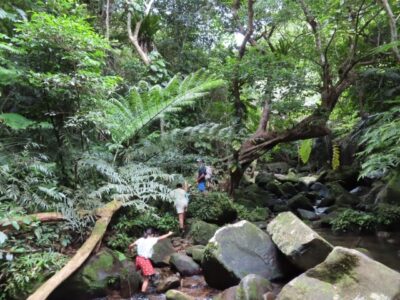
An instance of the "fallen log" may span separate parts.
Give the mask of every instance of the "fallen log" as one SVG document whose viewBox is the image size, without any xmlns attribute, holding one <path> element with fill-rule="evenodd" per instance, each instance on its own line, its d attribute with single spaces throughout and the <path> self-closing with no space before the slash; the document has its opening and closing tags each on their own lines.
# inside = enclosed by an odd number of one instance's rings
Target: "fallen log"
<svg viewBox="0 0 400 300">
<path fill-rule="evenodd" d="M 110 202 L 103 207 L 97 210 L 96 214 L 99 218 L 96 223 L 90 236 L 65 266 L 50 278 L 36 290 L 33 294 L 29 296 L 27 300 L 44 300 L 65 280 L 80 267 L 89 256 L 98 243 L 100 242 L 114 213 L 121 207 L 122 203 L 115 200 Z"/>
<path fill-rule="evenodd" d="M 35 221 L 46 222 L 53 222 L 64 221 L 65 217 L 60 213 L 56 212 L 42 212 L 44 213 L 39 213 L 23 216 L 12 218 L 11 219 L 7 218 L 2 220 L 0 220 L 0 230 L 7 229 L 18 226 L 14 224 L 16 224 L 20 225 L 25 224 L 29 224 Z"/>
</svg>

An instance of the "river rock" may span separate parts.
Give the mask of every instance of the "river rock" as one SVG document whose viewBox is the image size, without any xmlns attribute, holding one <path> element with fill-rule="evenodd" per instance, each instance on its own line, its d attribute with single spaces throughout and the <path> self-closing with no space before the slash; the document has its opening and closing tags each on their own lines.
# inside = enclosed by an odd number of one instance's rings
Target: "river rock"
<svg viewBox="0 0 400 300">
<path fill-rule="evenodd" d="M 278 183 L 274 180 L 275 181 L 268 182 L 266 186 L 265 187 L 266 190 L 274 194 L 278 197 L 280 197 L 284 195 L 280 187 L 280 184 Z"/>
<path fill-rule="evenodd" d="M 200 220 L 196 220 L 191 224 L 189 232 L 189 235 L 192 239 L 195 244 L 197 244 L 206 245 L 208 242 L 210 238 L 212 238 L 215 233 L 219 227 L 216 225 L 208 223 L 205 222 Z"/>
<path fill-rule="evenodd" d="M 153 254 L 150 259 L 151 259 L 154 265 L 154 266 L 159 267 L 168 266 L 169 264 L 170 258 L 172 254 L 176 252 L 172 244 L 170 239 L 165 239 L 157 242 L 153 248 Z"/>
<path fill-rule="evenodd" d="M 315 213 L 312 211 L 301 209 L 297 209 L 297 211 L 300 216 L 303 220 L 307 220 L 311 221 L 318 220 L 319 218 L 319 216 Z"/>
<path fill-rule="evenodd" d="M 283 212 L 276 217 L 267 225 L 267 231 L 270 235 L 273 241 L 282 253 L 290 259 L 295 266 L 302 270 L 306 270 L 315 266 L 323 261 L 333 248 L 331 244 L 330 244 L 304 223 L 291 212 Z"/>
<path fill-rule="evenodd" d="M 341 247 L 335 247 L 324 262 L 311 269 L 294 279 L 284 286 L 277 299 L 282 300 L 303 300 L 338 299 L 342 300 L 367 299 L 374 300 L 399 299 L 400 291 L 400 273 L 397 272 L 370 258 L 358 251 Z"/>
<path fill-rule="evenodd" d="M 160 279 L 157 284 L 156 289 L 157 292 L 159 293 L 163 293 L 171 289 L 178 288 L 180 285 L 180 277 L 175 274 L 172 274 L 168 276 Z"/>
<path fill-rule="evenodd" d="M 175 253 L 171 256 L 170 263 L 170 264 L 174 266 L 182 276 L 188 276 L 198 274 L 201 272 L 200 266 L 190 257 L 184 254 L 179 253 Z"/>
<path fill-rule="evenodd" d="M 288 206 L 293 210 L 298 209 L 300 209 L 298 208 L 307 210 L 314 211 L 313 205 L 309 199 L 301 193 L 293 197 L 288 200 Z"/>
<path fill-rule="evenodd" d="M 177 290 L 172 289 L 167 292 L 166 295 L 165 294 L 167 300 L 194 300 L 196 299 L 190 296 L 184 293 Z"/>
<path fill-rule="evenodd" d="M 236 191 L 234 196 L 237 203 L 242 204 L 247 207 L 263 207 L 270 206 L 274 204 L 274 197 L 267 191 L 261 188 L 257 184 L 253 184 L 241 189 Z"/>
<path fill-rule="evenodd" d="M 212 287 L 224 289 L 239 283 L 242 278 L 249 274 L 256 274 L 270 280 L 279 279 L 284 277 L 283 268 L 278 260 L 278 251 L 276 247 L 269 236 L 255 225 L 247 221 L 240 221 L 240 222 L 220 228 L 215 234 L 208 244 L 205 251 L 202 265 L 206 282 Z"/>
<path fill-rule="evenodd" d="M 66 300 L 68 299 L 83 300 L 106 296 L 111 282 L 119 282 L 122 289 L 125 290 L 124 287 L 129 285 L 130 289 L 126 294 L 132 294 L 138 291 L 139 289 L 141 278 L 132 264 L 128 263 L 124 265 L 117 253 L 109 249 L 105 248 L 93 255 L 69 278 L 59 287 L 58 287 L 48 299 Z M 124 295 L 129 297 L 132 295 Z"/>
<path fill-rule="evenodd" d="M 270 282 L 266 279 L 257 275 L 253 274 L 249 274 L 242 279 L 236 291 L 236 300 L 255 300 L 262 299 L 264 294 L 272 290 L 273 288 Z"/>
</svg>

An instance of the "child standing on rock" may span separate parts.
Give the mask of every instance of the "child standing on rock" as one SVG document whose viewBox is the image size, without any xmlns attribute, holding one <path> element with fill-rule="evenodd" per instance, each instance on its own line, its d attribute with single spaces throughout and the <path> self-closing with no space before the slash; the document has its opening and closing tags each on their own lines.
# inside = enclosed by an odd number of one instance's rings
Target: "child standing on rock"
<svg viewBox="0 0 400 300">
<path fill-rule="evenodd" d="M 143 283 L 141 288 L 141 292 L 144 293 L 147 291 L 148 283 L 149 285 L 150 276 L 154 275 L 155 273 L 154 269 L 150 260 L 153 253 L 153 246 L 160 240 L 166 239 L 174 233 L 171 231 L 168 233 L 159 237 L 155 237 L 154 232 L 150 227 L 144 232 L 144 236 L 128 246 L 130 250 L 135 246 L 137 246 L 137 254 L 135 263 L 137 269 L 142 271 L 142 274 L 144 278 Z"/>
</svg>

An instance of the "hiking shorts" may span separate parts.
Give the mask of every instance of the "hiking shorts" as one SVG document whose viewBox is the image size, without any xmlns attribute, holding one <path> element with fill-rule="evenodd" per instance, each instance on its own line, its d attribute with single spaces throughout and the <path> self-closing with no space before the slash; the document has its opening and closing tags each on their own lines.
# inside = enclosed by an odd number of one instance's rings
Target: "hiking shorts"
<svg viewBox="0 0 400 300">
<path fill-rule="evenodd" d="M 206 183 L 207 182 L 203 181 L 199 183 L 198 184 L 198 189 L 200 192 L 204 192 L 206 189 Z"/>
<path fill-rule="evenodd" d="M 135 263 L 136 267 L 137 270 L 141 270 L 143 276 L 150 276 L 155 274 L 155 272 L 151 262 L 150 259 L 141 256 L 137 256 L 136 259 Z"/>
</svg>

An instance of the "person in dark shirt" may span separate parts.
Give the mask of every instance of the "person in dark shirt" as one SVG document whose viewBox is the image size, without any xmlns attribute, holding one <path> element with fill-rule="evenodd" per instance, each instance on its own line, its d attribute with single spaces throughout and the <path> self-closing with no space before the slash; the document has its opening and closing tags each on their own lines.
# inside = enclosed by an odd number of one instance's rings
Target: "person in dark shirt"
<svg viewBox="0 0 400 300">
<path fill-rule="evenodd" d="M 197 182 L 198 190 L 201 192 L 205 192 L 206 190 L 206 177 L 207 173 L 205 163 L 204 165 L 204 160 L 199 158 L 197 161 L 199 165 L 197 180 Z"/>
</svg>

